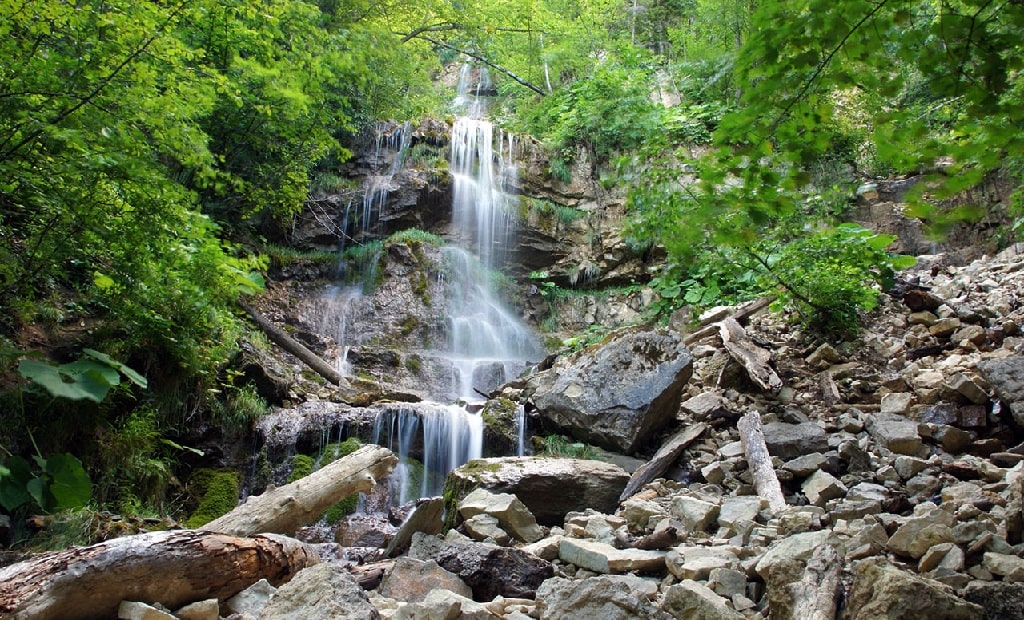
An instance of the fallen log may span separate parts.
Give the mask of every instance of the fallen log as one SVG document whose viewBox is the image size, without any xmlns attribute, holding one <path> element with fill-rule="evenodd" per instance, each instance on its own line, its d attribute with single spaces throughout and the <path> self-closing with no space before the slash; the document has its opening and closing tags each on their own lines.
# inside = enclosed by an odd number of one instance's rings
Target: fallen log
<svg viewBox="0 0 1024 620">
<path fill-rule="evenodd" d="M 671 466 L 686 447 L 704 433 L 707 428 L 705 424 L 699 423 L 688 427 L 678 432 L 661 446 L 657 453 L 649 461 L 634 472 L 619 498 L 619 502 L 623 502 L 640 490 L 643 486 L 661 475 Z"/>
<path fill-rule="evenodd" d="M 270 340 L 281 347 L 304 363 L 310 368 L 335 385 L 341 385 L 344 381 L 343 376 L 334 368 L 302 344 L 290 336 L 257 311 L 246 304 L 242 304 L 242 306 L 256 325 L 265 333 Z"/>
<path fill-rule="evenodd" d="M 755 344 L 746 333 L 742 326 L 735 319 L 727 318 L 721 322 L 719 327 L 722 340 L 725 347 L 732 357 L 744 367 L 752 381 L 763 389 L 772 393 L 778 393 L 782 387 L 782 380 L 769 365 L 771 356 L 769 352 Z"/>
<path fill-rule="evenodd" d="M 294 482 L 252 497 L 225 515 L 202 526 L 202 530 L 245 536 L 266 532 L 291 534 L 300 527 L 317 519 L 330 507 L 355 492 L 369 493 L 376 485 L 376 481 L 390 474 L 399 461 L 389 449 L 374 445 L 368 445 Z"/>
<path fill-rule="evenodd" d="M 760 417 L 757 411 L 751 410 L 740 419 L 737 424 L 742 444 L 758 495 L 768 502 L 770 510 L 778 512 L 785 508 L 786 504 L 777 475 L 775 473 L 765 440 Z"/>
<path fill-rule="evenodd" d="M 726 318 L 730 318 L 742 324 L 754 314 L 766 307 L 771 303 L 772 299 L 767 297 L 753 300 L 742 305 L 734 312 Z M 719 333 L 719 325 L 722 319 L 703 321 L 700 329 L 684 338 L 684 344 L 689 345 L 702 339 Z"/>
<path fill-rule="evenodd" d="M 76 547 L 35 556 L 23 562 L 0 568 L 0 617 L 27 620 L 115 618 L 121 600 L 158 603 L 174 610 L 191 602 L 213 598 L 226 599 L 264 578 L 275 586 L 285 582 L 299 571 L 319 562 L 315 549 L 297 540 L 272 534 L 246 538 L 208 532 L 180 530 L 149 533 L 115 539 L 87 547 Z"/>
</svg>

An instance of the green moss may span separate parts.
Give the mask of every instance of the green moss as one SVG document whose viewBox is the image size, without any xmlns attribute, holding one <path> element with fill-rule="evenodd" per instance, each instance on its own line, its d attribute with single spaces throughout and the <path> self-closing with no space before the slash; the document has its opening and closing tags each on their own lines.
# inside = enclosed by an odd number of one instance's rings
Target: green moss
<svg viewBox="0 0 1024 620">
<path fill-rule="evenodd" d="M 359 494 L 354 493 L 331 507 L 324 513 L 324 519 L 328 525 L 336 525 L 345 517 L 355 512 L 358 504 Z"/>
<path fill-rule="evenodd" d="M 443 532 L 446 532 L 458 525 L 458 503 L 478 486 L 470 482 L 455 478 L 449 475 L 446 479 L 442 494 L 444 505 L 444 517 Z M 480 461 L 470 461 L 470 463 L 483 463 Z"/>
<path fill-rule="evenodd" d="M 227 513 L 237 506 L 239 493 L 239 475 L 237 471 L 229 470 L 199 469 L 193 474 L 189 483 L 189 490 L 198 500 L 198 506 L 185 523 L 188 528 L 197 528 Z"/>
<path fill-rule="evenodd" d="M 583 459 L 594 459 L 595 455 L 593 447 L 587 444 L 579 442 L 574 442 L 565 436 L 552 434 L 538 439 L 540 450 L 544 456 L 548 456 Z"/>
<path fill-rule="evenodd" d="M 417 354 L 412 354 L 407 357 L 404 362 L 405 368 L 414 374 L 420 375 L 422 368 L 422 358 Z"/>
<path fill-rule="evenodd" d="M 407 336 L 419 326 L 420 322 L 416 316 L 412 315 L 407 315 L 402 321 L 399 326 L 399 333 L 403 336 Z"/>
<path fill-rule="evenodd" d="M 320 466 L 322 467 L 339 459 L 351 454 L 360 448 L 363 444 L 357 437 L 351 437 L 342 442 L 328 443 L 324 448 L 320 461 Z"/>
<path fill-rule="evenodd" d="M 308 455 L 298 454 L 292 457 L 291 461 L 292 469 L 288 479 L 289 483 L 294 482 L 312 473 L 314 464 L 314 459 Z"/>
</svg>

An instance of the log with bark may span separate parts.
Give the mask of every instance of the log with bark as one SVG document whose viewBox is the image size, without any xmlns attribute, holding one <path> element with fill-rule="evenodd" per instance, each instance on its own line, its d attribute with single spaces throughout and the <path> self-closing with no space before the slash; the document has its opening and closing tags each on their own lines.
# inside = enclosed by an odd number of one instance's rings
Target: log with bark
<svg viewBox="0 0 1024 620">
<path fill-rule="evenodd" d="M 257 311 L 246 304 L 241 305 L 250 316 L 254 323 L 267 335 L 268 339 L 281 347 L 304 363 L 310 368 L 335 385 L 341 385 L 344 381 L 343 376 L 334 368 L 302 344 L 290 336 Z"/>
<path fill-rule="evenodd" d="M 217 533 L 180 530 L 149 533 L 115 539 L 87 547 L 76 547 L 35 556 L 23 562 L 0 568 L 0 617 L 27 620 L 115 618 L 121 600 L 163 604 L 172 610 L 189 603 L 210 598 L 228 598 L 264 578 L 276 586 L 287 581 L 297 572 L 319 562 L 315 549 L 297 540 L 273 534 L 244 538 Z"/>
<path fill-rule="evenodd" d="M 770 510 L 777 513 L 786 507 L 786 503 L 766 445 L 760 416 L 757 411 L 751 410 L 740 419 L 737 424 L 742 444 L 758 495 L 768 502 Z"/>
<path fill-rule="evenodd" d="M 368 445 L 294 482 L 252 497 L 227 514 L 203 526 L 202 530 L 245 536 L 266 532 L 290 534 L 305 524 L 315 521 L 329 508 L 355 492 L 369 493 L 375 486 L 377 481 L 389 475 L 399 461 L 390 450 L 376 445 Z"/>
</svg>

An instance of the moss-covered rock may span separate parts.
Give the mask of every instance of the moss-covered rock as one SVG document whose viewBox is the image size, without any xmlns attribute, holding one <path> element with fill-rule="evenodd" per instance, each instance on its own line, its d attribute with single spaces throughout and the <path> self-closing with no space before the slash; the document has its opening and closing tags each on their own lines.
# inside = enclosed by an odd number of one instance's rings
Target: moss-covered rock
<svg viewBox="0 0 1024 620">
<path fill-rule="evenodd" d="M 231 470 L 199 469 L 192 476 L 189 482 L 189 489 L 198 502 L 197 508 L 185 522 L 186 526 L 190 528 L 197 528 L 225 514 L 235 508 L 238 503 L 240 480 L 238 472 Z"/>
<path fill-rule="evenodd" d="M 291 463 L 292 468 L 288 478 L 289 483 L 294 482 L 312 473 L 314 465 L 314 459 L 308 455 L 302 454 L 292 456 Z"/>
<path fill-rule="evenodd" d="M 516 416 L 517 404 L 508 398 L 499 398 L 488 400 L 481 413 L 484 424 L 484 436 L 485 456 L 498 456 L 516 453 L 518 441 L 516 425 Z"/>
</svg>

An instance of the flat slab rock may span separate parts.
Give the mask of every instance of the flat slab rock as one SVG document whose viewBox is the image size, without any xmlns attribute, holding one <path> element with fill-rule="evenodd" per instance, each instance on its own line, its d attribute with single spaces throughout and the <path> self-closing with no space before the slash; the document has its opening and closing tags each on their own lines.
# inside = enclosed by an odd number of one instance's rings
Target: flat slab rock
<svg viewBox="0 0 1024 620">
<path fill-rule="evenodd" d="M 511 493 L 524 503 L 540 524 L 549 526 L 562 525 L 566 514 L 573 511 L 583 511 L 589 508 L 608 514 L 614 513 L 621 495 L 631 475 L 619 466 L 594 460 L 533 457 L 503 457 L 473 460 L 449 473 L 448 484 L 467 493 L 476 488 L 483 488 L 494 493 Z"/>
</svg>

